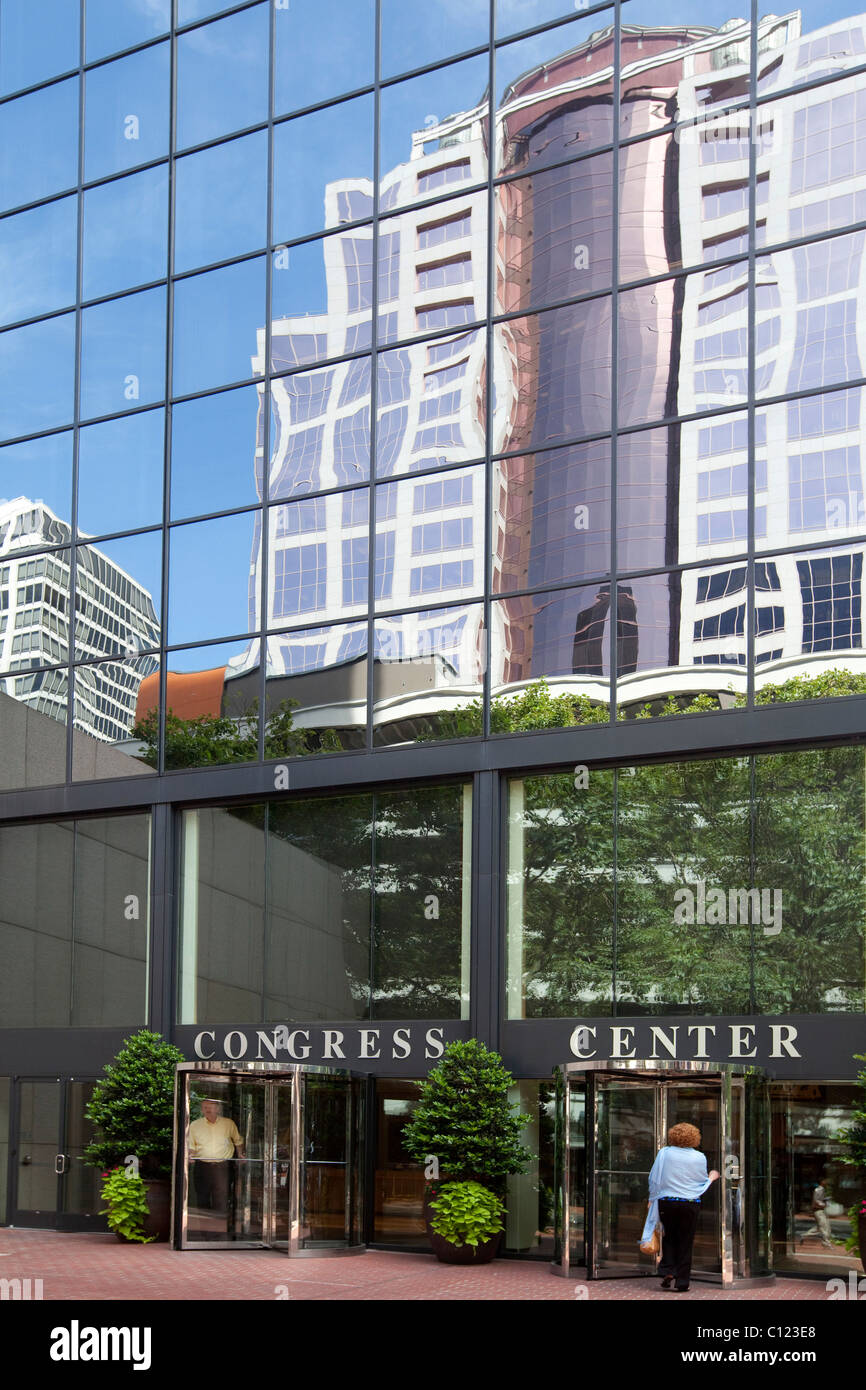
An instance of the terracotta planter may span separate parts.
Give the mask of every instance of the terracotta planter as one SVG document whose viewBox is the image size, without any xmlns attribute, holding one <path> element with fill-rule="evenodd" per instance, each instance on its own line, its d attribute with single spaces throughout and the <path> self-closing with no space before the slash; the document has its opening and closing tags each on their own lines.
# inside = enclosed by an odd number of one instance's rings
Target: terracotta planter
<svg viewBox="0 0 866 1390">
<path fill-rule="evenodd" d="M 432 1229 L 431 1222 L 435 1215 L 430 1206 L 431 1195 L 427 1190 L 424 1197 L 424 1217 L 427 1234 L 433 1251 L 440 1262 L 461 1265 L 479 1265 L 488 1263 L 495 1259 L 499 1251 L 503 1232 L 498 1233 L 488 1241 L 481 1242 L 476 1246 L 466 1244 L 455 1246 Z"/>
</svg>

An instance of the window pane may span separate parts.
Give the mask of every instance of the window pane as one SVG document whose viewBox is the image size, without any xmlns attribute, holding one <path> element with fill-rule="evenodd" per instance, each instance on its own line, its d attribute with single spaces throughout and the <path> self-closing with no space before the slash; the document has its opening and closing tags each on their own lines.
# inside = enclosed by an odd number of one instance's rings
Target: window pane
<svg viewBox="0 0 866 1390">
<path fill-rule="evenodd" d="M 260 248 L 266 241 L 267 172 L 267 133 L 262 132 L 179 159 L 176 165 L 177 189 L 175 243 L 175 268 L 178 272 Z"/>
<path fill-rule="evenodd" d="M 156 736 L 158 720 L 139 728 L 138 721 L 146 714 L 141 704 L 151 690 L 154 716 L 158 702 L 159 669 L 158 656 L 153 655 L 140 658 L 82 665 L 75 668 L 74 715 L 72 742 L 72 781 L 91 781 L 142 775 L 156 770 Z"/>
<path fill-rule="evenodd" d="M 499 592 L 570 580 L 578 580 L 607 573 L 610 567 L 610 452 L 607 443 L 597 443 L 494 461 L 493 492 L 494 518 L 493 590 Z"/>
<path fill-rule="evenodd" d="M 86 0 L 86 57 L 91 61 L 158 36 L 169 30 L 171 19 L 171 0 Z"/>
<path fill-rule="evenodd" d="M 617 909 L 617 1011 L 623 1014 L 746 1014 L 750 1012 L 750 925 L 732 921 L 727 909 L 728 893 L 750 886 L 749 841 L 749 764 L 747 759 L 720 759 L 703 762 L 636 768 L 632 776 L 618 776 Z M 700 832 L 708 823 L 715 827 L 711 838 Z"/>
<path fill-rule="evenodd" d="M 373 97 L 364 96 L 279 124 L 274 131 L 274 241 L 289 241 L 350 219 L 353 215 L 351 184 L 355 185 L 359 195 L 369 197 L 373 167 Z"/>
<path fill-rule="evenodd" d="M 484 96 L 488 83 L 488 60 L 485 54 L 385 88 L 381 94 L 380 163 L 380 208 L 384 211 L 418 199 L 416 158 L 435 154 L 439 160 L 446 149 L 450 160 L 456 150 L 476 148 L 476 166 L 480 154 L 481 124 L 487 120 L 487 104 Z M 418 13 L 405 8 L 400 11 L 415 25 Z M 404 51 L 401 69 L 407 69 L 408 49 Z"/>
<path fill-rule="evenodd" d="M 367 620 L 323 626 L 294 629 L 267 637 L 267 718 L 265 732 L 265 756 L 268 760 L 363 748 L 366 731 Z"/>
<path fill-rule="evenodd" d="M 73 853 L 74 837 L 72 823 L 6 826 L 0 832 L 0 874 L 2 910 L 0 933 L 2 1012 L 6 1027 L 69 1026 L 70 1016 L 73 904 Z"/>
<path fill-rule="evenodd" d="M 83 295 L 85 299 L 97 298 L 137 285 L 166 278 L 167 271 L 168 166 L 161 166 L 89 189 L 84 194 L 83 257 Z"/>
<path fill-rule="evenodd" d="M 252 571 L 260 546 L 260 514 L 252 513 L 172 528 L 170 542 L 169 641 L 174 645 L 257 630 L 259 626 L 258 588 Z M 214 556 L 219 556 L 219 566 L 214 566 Z"/>
<path fill-rule="evenodd" d="M 409 473 L 419 473 L 483 456 L 485 445 L 485 333 L 479 329 L 471 329 L 454 337 L 441 338 L 378 354 L 378 408 L 376 471 L 379 478 Z"/>
<path fill-rule="evenodd" d="M 4 0 L 0 16 L 0 95 L 27 87 L 77 67 L 79 60 L 79 6 L 76 0 L 41 0 L 37 5 L 31 0 Z"/>
<path fill-rule="evenodd" d="M 0 322 L 7 323 L 22 320 L 74 304 L 76 294 L 77 198 L 62 198 L 39 208 L 0 221 L 0 273 L 5 289 Z"/>
<path fill-rule="evenodd" d="M 7 498 L 42 499 L 56 516 L 67 522 L 71 519 L 72 465 L 72 433 L 68 431 L 4 447 L 0 452 L 0 495 Z"/>
<path fill-rule="evenodd" d="M 572 1015 L 596 1016 L 610 1014 L 613 982 L 614 877 L 613 873 L 614 773 L 594 769 L 585 780 L 570 773 L 513 780 L 509 783 L 507 897 L 508 936 L 507 955 L 507 1016 L 511 1018 L 566 1017 Z"/>
<path fill-rule="evenodd" d="M 70 422 L 73 417 L 75 314 L 64 315 L 0 334 L 0 437 L 7 438 L 47 429 Z"/>
<path fill-rule="evenodd" d="M 131 657 L 159 646 L 161 602 L 161 533 L 145 534 L 102 543 L 98 546 L 79 546 L 77 550 L 77 590 L 76 659 L 92 659 L 114 655 Z"/>
<path fill-rule="evenodd" d="M 371 344 L 372 266 L 372 228 L 366 227 L 289 247 L 282 246 L 274 253 L 272 282 L 273 318 L 271 357 L 273 370 L 280 371 L 348 353 L 369 350 Z M 364 195 L 366 202 L 372 206 L 370 196 Z"/>
<path fill-rule="evenodd" d="M 498 186 L 496 195 L 505 263 L 498 282 L 498 313 L 539 307 L 609 287 L 612 276 L 612 156 L 604 154 L 525 179 L 516 179 Z"/>
<path fill-rule="evenodd" d="M 145 814 L 80 821 L 76 823 L 72 1001 L 70 1024 L 81 1027 L 124 1026 L 145 1021 L 147 989 L 149 883 L 150 869 L 150 816 Z"/>
<path fill-rule="evenodd" d="M 78 178 L 78 78 L 73 78 L 0 106 L 0 209 L 12 208 L 75 186 Z"/>
<path fill-rule="evenodd" d="M 154 289 L 107 302 L 84 310 L 82 316 L 81 411 L 84 418 L 131 409 L 138 405 L 160 400 L 165 395 L 165 289 Z"/>
<path fill-rule="evenodd" d="M 97 535 L 160 524 L 162 518 L 162 491 L 164 448 L 164 412 L 156 409 L 81 429 L 79 440 L 78 491 L 78 529 L 80 534 Z"/>
<path fill-rule="evenodd" d="M 92 180 L 159 158 L 168 152 L 169 112 L 170 45 L 165 43 L 89 71 L 86 79 L 85 141 L 85 179 Z"/>
<path fill-rule="evenodd" d="M 496 49 L 496 97 L 501 140 L 497 174 L 538 168 L 579 155 L 594 147 L 613 143 L 612 71 L 614 55 L 613 14 L 611 10 Z M 558 185 L 564 171 L 552 180 Z M 537 21 L 534 13 L 525 20 Z"/>
<path fill-rule="evenodd" d="M 264 337 L 265 287 L 264 257 L 178 281 L 175 286 L 174 305 L 174 391 L 181 395 L 248 378 L 260 371 L 257 355 L 259 336 Z M 202 324 L 207 324 L 207 334 L 202 333 Z"/>
<path fill-rule="evenodd" d="M 257 441 L 259 399 L 257 387 L 251 386 L 177 404 L 172 411 L 171 512 L 174 519 L 224 510 L 256 501 L 261 473 L 260 445 Z"/>
<path fill-rule="evenodd" d="M 178 85 L 177 148 L 184 148 L 266 120 L 268 112 L 268 83 L 269 5 L 258 5 L 251 9 L 182 34 L 177 41 Z"/>
<path fill-rule="evenodd" d="M 755 887 L 760 891 L 760 926 L 755 928 L 755 984 L 757 1009 L 768 1014 L 797 1013 L 859 1012 L 862 1008 L 864 977 L 863 890 L 864 876 L 864 760 L 862 748 L 846 747 L 756 757 Z M 803 970 L 804 955 L 809 959 L 809 970 Z"/>
<path fill-rule="evenodd" d="M 490 725 L 495 733 L 603 722 L 609 719 L 610 677 L 610 583 L 553 591 L 499 601 L 493 605 L 492 681 L 494 694 Z M 624 614 L 619 614 L 618 631 L 624 631 Z"/>
<path fill-rule="evenodd" d="M 375 0 L 321 0 L 316 6 L 302 5 L 277 6 L 275 17 L 275 110 L 279 115 L 373 83 L 374 74 Z M 327 34 L 327 62 L 322 62 L 322 34 Z"/>
<path fill-rule="evenodd" d="M 166 691 L 165 770 L 251 762 L 258 760 L 259 702 L 258 641 L 208 644 L 185 650 L 174 650 L 169 653 Z M 139 701 L 139 716 L 146 724 L 148 761 L 155 762 L 157 726 L 156 688 L 146 687 Z"/>
<path fill-rule="evenodd" d="M 562 443 L 571 438 L 606 431 L 610 424 L 611 360 L 611 303 L 607 297 L 509 321 L 495 327 L 497 351 L 494 381 L 497 404 L 497 426 L 496 451 L 524 450 Z"/>
<path fill-rule="evenodd" d="M 383 0 L 381 20 L 382 36 L 382 75 L 387 76 L 419 67 L 462 51 L 487 44 L 489 39 L 490 7 L 487 0 L 468 0 L 459 7 L 427 7 L 418 9 L 406 6 L 399 0 Z M 458 109 L 455 104 L 447 110 Z"/>
<path fill-rule="evenodd" d="M 486 649 L 482 604 L 459 604 L 450 608 L 424 609 L 377 619 L 375 630 L 376 658 L 375 675 L 374 743 L 379 746 L 445 739 L 480 736 L 482 728 L 481 701 Z"/>
<path fill-rule="evenodd" d="M 468 943 L 471 836 L 471 788 L 455 785 L 379 794 L 376 798 L 376 843 L 373 911 L 374 943 L 371 1017 L 386 1019 L 424 1017 L 443 1018 L 469 1017 Z M 418 894 L 419 881 L 424 884 L 424 896 Z"/>
</svg>

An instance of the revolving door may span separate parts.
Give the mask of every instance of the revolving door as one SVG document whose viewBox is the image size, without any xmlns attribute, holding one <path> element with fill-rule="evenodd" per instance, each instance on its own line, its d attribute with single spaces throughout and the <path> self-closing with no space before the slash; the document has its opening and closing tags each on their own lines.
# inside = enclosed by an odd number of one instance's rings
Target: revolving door
<svg viewBox="0 0 866 1390">
<path fill-rule="evenodd" d="M 176 1070 L 173 1205 L 174 1246 L 181 1249 L 271 1247 L 295 1256 L 352 1253 L 362 1250 L 365 1079 L 347 1071 L 323 1067 L 266 1063 L 197 1062 L 180 1064 Z"/>
<path fill-rule="evenodd" d="M 555 1272 L 589 1279 L 652 1276 L 655 1272 L 655 1258 L 640 1253 L 639 1242 L 647 1211 L 649 1171 L 672 1126 L 683 1121 L 697 1125 L 708 1167 L 721 1175 L 704 1195 L 694 1247 L 692 1278 L 725 1286 L 770 1276 L 769 1104 L 767 1082 L 758 1070 L 715 1063 L 653 1061 L 569 1063 L 558 1073 L 557 1112 L 558 1219 Z"/>
</svg>

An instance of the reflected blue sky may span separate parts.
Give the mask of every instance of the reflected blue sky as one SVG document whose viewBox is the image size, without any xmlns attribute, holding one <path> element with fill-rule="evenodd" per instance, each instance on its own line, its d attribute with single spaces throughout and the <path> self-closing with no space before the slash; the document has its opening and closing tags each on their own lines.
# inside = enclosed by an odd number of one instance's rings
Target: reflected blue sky
<svg viewBox="0 0 866 1390">
<path fill-rule="evenodd" d="M 0 10 L 0 95 L 32 85 L 79 66 L 79 8 L 77 0 L 41 0 L 35 5 L 32 0 L 3 0 Z"/>
<path fill-rule="evenodd" d="M 72 473 L 72 431 L 65 432 L 0 448 L 0 500 L 11 500 L 20 496 L 36 501 L 43 501 L 61 520 L 68 520 L 71 515 Z"/>
<path fill-rule="evenodd" d="M 180 149 L 267 119 L 268 109 L 268 5 L 264 4 L 183 34 L 177 40 L 178 83 L 177 140 Z"/>
<path fill-rule="evenodd" d="M 92 61 L 167 32 L 170 26 L 171 0 L 87 0 L 85 46 L 87 60 Z"/>
<path fill-rule="evenodd" d="M 8 323 L 32 317 L 71 305 L 75 300 L 77 229 L 77 197 L 71 196 L 0 221 L 0 284 L 3 288 L 0 304 L 0 322 Z"/>
<path fill-rule="evenodd" d="M 78 531 L 90 536 L 160 524 L 162 519 L 163 466 L 164 454 L 164 410 L 158 409 L 86 427 L 80 431 L 78 477 Z"/>
<path fill-rule="evenodd" d="M 267 132 L 262 131 L 179 159 L 176 165 L 175 267 L 178 272 L 225 259 L 264 247 L 267 239 Z"/>
<path fill-rule="evenodd" d="M 83 295 L 86 300 L 166 277 L 167 271 L 168 168 L 161 166 L 96 186 L 84 192 L 83 245 Z"/>
<path fill-rule="evenodd" d="M 85 180 L 90 181 L 160 158 L 168 152 L 169 118 L 170 44 L 163 43 L 88 72 L 86 76 L 85 109 Z"/>
<path fill-rule="evenodd" d="M 170 534 L 170 589 L 168 619 L 168 640 L 172 645 L 207 639 L 248 631 L 248 581 L 254 522 L 252 513 L 173 528 Z"/>
<path fill-rule="evenodd" d="M 254 385 L 236 390 L 174 405 L 172 413 L 171 516 L 178 519 L 256 502 L 254 459 L 259 393 Z"/>
<path fill-rule="evenodd" d="M 0 211 L 31 202 L 76 185 L 78 154 L 78 78 L 72 78 L 0 106 Z"/>
<path fill-rule="evenodd" d="M 375 61 L 374 0 L 320 0 L 316 3 L 292 3 L 275 11 L 275 112 L 282 114 L 373 83 Z M 321 37 L 323 30 L 327 32 L 327 63 L 321 59 Z"/>
</svg>

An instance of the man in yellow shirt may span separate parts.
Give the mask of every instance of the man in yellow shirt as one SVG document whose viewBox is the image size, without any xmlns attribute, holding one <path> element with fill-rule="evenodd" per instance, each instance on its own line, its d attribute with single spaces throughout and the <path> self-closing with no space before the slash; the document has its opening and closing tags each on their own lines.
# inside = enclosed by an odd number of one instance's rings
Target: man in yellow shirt
<svg viewBox="0 0 866 1390">
<path fill-rule="evenodd" d="M 194 1180 L 198 1205 L 228 1215 L 229 1181 L 229 1161 L 234 1157 L 241 1160 L 245 1158 L 242 1138 L 234 1121 L 220 1113 L 221 1100 L 207 1097 L 201 1102 L 202 1116 L 190 1124 L 188 1147 L 190 1161 L 195 1163 Z"/>
</svg>

